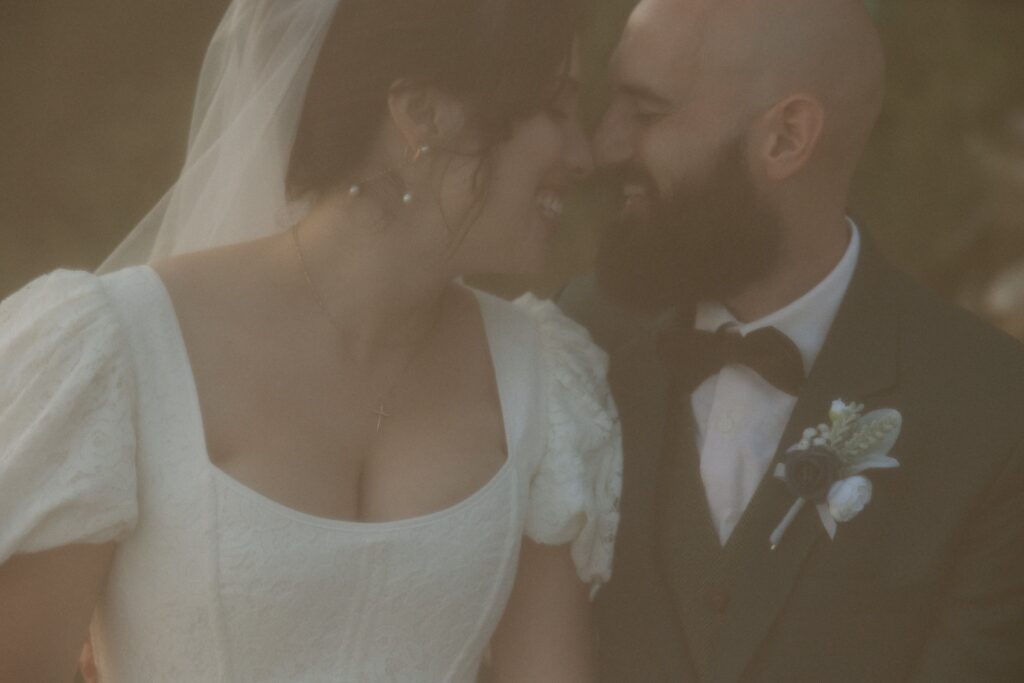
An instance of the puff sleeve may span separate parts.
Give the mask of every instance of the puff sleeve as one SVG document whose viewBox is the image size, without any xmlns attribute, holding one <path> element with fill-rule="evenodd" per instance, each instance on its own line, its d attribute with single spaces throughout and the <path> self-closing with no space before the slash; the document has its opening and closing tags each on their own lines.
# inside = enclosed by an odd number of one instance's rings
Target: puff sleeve
<svg viewBox="0 0 1024 683">
<path fill-rule="evenodd" d="M 622 480 L 622 458 L 621 431 L 616 410 L 607 382 L 607 355 L 593 343 L 585 329 L 562 314 L 555 304 L 527 295 L 515 302 L 533 318 L 539 330 L 547 445 L 531 480 L 525 532 L 534 541 L 550 545 L 571 543 L 572 556 L 581 579 L 596 589 L 610 578 L 615 538 L 619 519 L 618 507 Z"/>
<path fill-rule="evenodd" d="M 97 277 L 84 272 L 58 271 L 37 280 L 0 303 L 0 531 L 0 565 L 15 554 L 39 552 L 74 543 L 102 543 L 123 538 L 133 527 L 137 516 L 135 461 L 134 399 L 130 363 L 117 318 Z"/>
</svg>

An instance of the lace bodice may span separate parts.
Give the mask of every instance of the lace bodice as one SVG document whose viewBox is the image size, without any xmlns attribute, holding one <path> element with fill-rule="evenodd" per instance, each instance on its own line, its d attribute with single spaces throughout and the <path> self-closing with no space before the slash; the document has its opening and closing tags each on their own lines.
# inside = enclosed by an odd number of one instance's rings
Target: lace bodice
<svg viewBox="0 0 1024 683">
<path fill-rule="evenodd" d="M 349 523 L 318 518 L 287 508 L 243 486 L 212 465 L 207 456 L 194 383 L 174 311 L 157 275 L 146 266 L 102 277 L 63 271 L 37 281 L 0 305 L 0 363 L 11 380 L 0 391 L 0 559 L 74 542 L 119 541 L 107 588 L 92 627 L 97 660 L 104 681 L 448 681 L 470 683 L 507 600 L 523 534 L 541 543 L 571 543 L 579 575 L 595 586 L 608 579 L 622 472 L 618 425 L 604 378 L 605 356 L 551 304 L 528 296 L 513 304 L 479 293 L 506 427 L 508 460 L 487 485 L 454 507 L 414 519 L 378 524 Z"/>
</svg>

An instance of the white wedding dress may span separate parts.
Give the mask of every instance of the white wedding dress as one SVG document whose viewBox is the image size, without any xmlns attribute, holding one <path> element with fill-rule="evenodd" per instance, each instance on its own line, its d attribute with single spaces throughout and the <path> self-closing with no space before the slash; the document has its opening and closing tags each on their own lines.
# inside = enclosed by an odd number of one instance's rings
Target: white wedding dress
<svg viewBox="0 0 1024 683">
<path fill-rule="evenodd" d="M 609 577 L 621 475 L 619 426 L 605 381 L 606 360 L 580 327 L 564 318 L 553 305 L 527 296 L 513 304 L 479 293 L 507 432 L 508 461 L 486 486 L 454 507 L 413 519 L 388 523 L 353 523 L 313 517 L 275 503 L 233 480 L 209 461 L 193 377 L 173 308 L 157 274 L 145 265 L 102 276 L 64 270 L 41 278 L 0 305 L 0 565 L 13 554 L 37 552 L 71 543 L 120 542 L 91 631 L 103 683 L 242 681 L 448 682 L 471 683 L 511 591 L 522 535 L 543 543 L 571 543 L 580 577 L 596 586 Z"/>
</svg>

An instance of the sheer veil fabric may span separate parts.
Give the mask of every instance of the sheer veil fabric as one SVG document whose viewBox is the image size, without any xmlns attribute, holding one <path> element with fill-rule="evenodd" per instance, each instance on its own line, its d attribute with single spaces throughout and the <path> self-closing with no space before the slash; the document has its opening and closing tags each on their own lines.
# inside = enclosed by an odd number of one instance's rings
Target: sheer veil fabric
<svg viewBox="0 0 1024 683">
<path fill-rule="evenodd" d="M 300 219 L 307 207 L 286 198 L 285 178 L 306 92 L 318 53 L 341 0 L 233 0 L 215 33 L 203 63 L 191 126 L 186 161 L 178 180 L 98 269 L 101 274 L 171 256 L 260 238 L 286 229 Z"/>
</svg>

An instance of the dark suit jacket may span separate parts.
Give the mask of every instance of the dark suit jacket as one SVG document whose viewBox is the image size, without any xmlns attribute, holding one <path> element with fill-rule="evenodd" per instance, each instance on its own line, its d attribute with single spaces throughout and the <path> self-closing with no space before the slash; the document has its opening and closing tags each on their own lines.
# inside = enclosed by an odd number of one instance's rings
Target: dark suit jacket
<svg viewBox="0 0 1024 683">
<path fill-rule="evenodd" d="M 767 475 L 724 550 L 714 542 L 689 424 L 688 396 L 674 402 L 670 380 L 654 349 L 656 325 L 603 303 L 588 282 L 574 283 L 562 297 L 563 308 L 586 325 L 611 355 L 610 381 L 622 416 L 626 464 L 620 533 L 612 581 L 597 598 L 602 680 L 608 683 L 733 682 L 839 683 L 1024 681 L 1024 355 L 1019 344 L 922 291 L 865 246 L 849 290 L 778 448 L 798 442 L 802 429 L 825 422 L 833 398 L 900 410 L 904 430 L 891 454 L 901 462 L 899 469 L 870 472 L 875 498 L 830 541 L 811 505 L 802 510 L 776 551 L 770 550 L 768 536 L 795 500 L 780 481 Z"/>
</svg>

